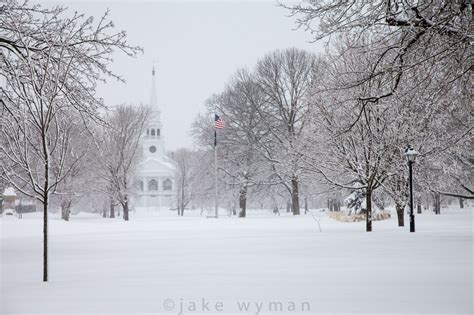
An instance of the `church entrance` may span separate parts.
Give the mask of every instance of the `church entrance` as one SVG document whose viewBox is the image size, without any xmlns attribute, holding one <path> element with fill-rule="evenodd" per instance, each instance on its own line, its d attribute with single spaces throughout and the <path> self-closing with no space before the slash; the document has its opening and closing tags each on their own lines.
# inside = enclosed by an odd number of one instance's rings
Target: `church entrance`
<svg viewBox="0 0 474 315">
<path fill-rule="evenodd" d="M 153 211 L 159 211 L 161 206 L 161 199 L 159 195 L 148 195 L 146 199 L 147 199 L 146 206 L 148 209 L 146 210 Z"/>
</svg>

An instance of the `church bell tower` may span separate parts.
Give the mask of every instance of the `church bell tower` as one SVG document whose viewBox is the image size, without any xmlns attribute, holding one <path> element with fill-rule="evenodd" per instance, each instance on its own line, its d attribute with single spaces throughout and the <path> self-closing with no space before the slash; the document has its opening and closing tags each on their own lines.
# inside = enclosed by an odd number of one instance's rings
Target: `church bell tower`
<svg viewBox="0 0 474 315">
<path fill-rule="evenodd" d="M 161 112 L 159 108 L 157 100 L 156 83 L 156 73 L 155 68 L 153 65 L 152 74 L 152 82 L 151 91 L 150 102 L 149 106 L 151 110 L 151 118 L 147 128 L 143 143 L 144 154 L 145 158 L 161 158 L 164 154 L 164 147 L 162 129 L 161 117 Z"/>
<path fill-rule="evenodd" d="M 151 112 L 151 116 L 142 139 L 143 157 L 137 168 L 136 183 L 136 193 L 134 201 L 135 207 L 146 211 L 158 211 L 162 208 L 172 209 L 176 202 L 176 189 L 175 180 L 176 168 L 173 160 L 166 156 L 164 152 L 164 141 L 162 129 L 161 112 L 157 100 L 156 77 L 155 67 L 153 65 L 152 74 L 152 80 L 150 100 L 148 105 Z"/>
</svg>

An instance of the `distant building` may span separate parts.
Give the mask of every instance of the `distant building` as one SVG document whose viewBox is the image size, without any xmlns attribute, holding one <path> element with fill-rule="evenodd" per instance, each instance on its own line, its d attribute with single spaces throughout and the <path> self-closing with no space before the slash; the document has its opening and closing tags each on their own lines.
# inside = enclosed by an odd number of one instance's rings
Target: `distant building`
<svg viewBox="0 0 474 315">
<path fill-rule="evenodd" d="M 4 191 L 2 195 L 2 206 L 1 208 L 2 212 L 7 209 L 15 209 L 15 204 L 17 197 L 17 195 L 13 187 L 7 187 Z"/>
<path fill-rule="evenodd" d="M 152 117 L 143 137 L 142 143 L 143 153 L 143 160 L 139 165 L 136 180 L 137 193 L 135 199 L 135 208 L 153 211 L 157 211 L 161 208 L 172 208 L 176 202 L 176 193 L 175 176 L 176 170 L 174 162 L 164 154 L 164 137 L 162 129 L 161 112 L 158 105 L 157 98 L 155 74 L 155 69 L 153 66 L 152 75 L 152 83 L 150 103 L 149 105 L 152 111 Z"/>
</svg>

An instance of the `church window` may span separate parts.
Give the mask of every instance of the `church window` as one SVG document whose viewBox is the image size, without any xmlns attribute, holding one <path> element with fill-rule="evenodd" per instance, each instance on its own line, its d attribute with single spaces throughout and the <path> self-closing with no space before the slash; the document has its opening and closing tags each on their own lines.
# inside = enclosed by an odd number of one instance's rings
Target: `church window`
<svg viewBox="0 0 474 315">
<path fill-rule="evenodd" d="M 172 183 L 170 179 L 165 179 L 163 182 L 163 190 L 167 191 L 172 190 Z"/>
<path fill-rule="evenodd" d="M 151 129 L 151 136 L 155 136 L 155 129 Z"/>
<path fill-rule="evenodd" d="M 156 129 L 156 135 L 159 136 L 160 136 L 160 129 Z"/>
<path fill-rule="evenodd" d="M 158 184 L 157 180 L 153 179 L 151 179 L 148 183 L 148 190 L 151 191 L 157 191 L 158 189 Z"/>
<path fill-rule="evenodd" d="M 153 145 L 149 147 L 149 151 L 152 153 L 155 153 L 156 151 L 156 146 L 153 146 Z"/>
</svg>

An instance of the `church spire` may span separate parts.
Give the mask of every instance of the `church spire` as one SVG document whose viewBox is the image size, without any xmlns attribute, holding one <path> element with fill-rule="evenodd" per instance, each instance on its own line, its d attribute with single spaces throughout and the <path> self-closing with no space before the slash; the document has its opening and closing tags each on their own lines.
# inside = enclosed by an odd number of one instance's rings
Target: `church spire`
<svg viewBox="0 0 474 315">
<path fill-rule="evenodd" d="M 152 83 L 150 101 L 150 106 L 152 110 L 156 111 L 160 110 L 158 109 L 157 98 L 155 72 L 155 67 L 153 64 L 152 73 Z"/>
</svg>

